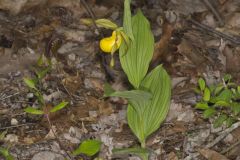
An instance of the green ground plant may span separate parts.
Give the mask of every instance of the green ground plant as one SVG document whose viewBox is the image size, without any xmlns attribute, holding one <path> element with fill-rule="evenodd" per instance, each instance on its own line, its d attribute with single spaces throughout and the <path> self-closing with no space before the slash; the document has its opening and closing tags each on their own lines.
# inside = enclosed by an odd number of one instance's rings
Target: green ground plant
<svg viewBox="0 0 240 160">
<path fill-rule="evenodd" d="M 28 78 L 24 77 L 23 80 L 24 82 L 37 99 L 39 104 L 38 108 L 30 107 L 32 106 L 28 106 L 23 110 L 27 113 L 34 115 L 44 115 L 48 123 L 49 127 L 49 128 L 52 132 L 54 136 L 58 141 L 60 146 L 64 149 L 63 145 L 61 143 L 56 135 L 55 131 L 53 128 L 53 126 L 49 117 L 49 115 L 58 111 L 64 108 L 68 105 L 68 102 L 64 101 L 63 101 L 51 108 L 49 108 L 44 99 L 43 96 L 41 89 L 42 87 L 42 80 L 47 74 L 51 69 L 51 64 L 48 62 L 50 62 L 48 59 L 47 65 L 45 65 L 43 59 L 43 54 L 39 59 L 37 63 L 37 66 L 33 68 L 35 75 L 34 77 L 30 78 Z M 65 151 L 67 155 L 70 159 L 72 159 L 70 155 L 69 155 L 67 151 Z"/>
<path fill-rule="evenodd" d="M 1 155 L 7 160 L 14 160 L 14 158 L 9 152 L 9 148 L 6 148 L 0 147 L 0 155 Z"/>
<path fill-rule="evenodd" d="M 39 104 L 39 108 L 35 108 L 28 106 L 24 109 L 24 111 L 30 114 L 39 115 L 45 115 L 45 116 L 49 122 L 49 126 L 50 124 L 49 114 L 56 112 L 64 108 L 68 105 L 68 102 L 63 101 L 53 107 L 49 109 L 43 97 L 42 90 L 41 92 L 42 84 L 42 80 L 51 69 L 51 66 L 49 62 L 48 65 L 44 65 L 42 60 L 43 56 L 40 56 L 40 57 L 37 63 L 37 67 L 33 67 L 33 68 L 35 75 L 34 77 L 30 78 L 28 78 L 24 77 L 23 80 L 24 82 L 37 99 Z"/>
<path fill-rule="evenodd" d="M 14 160 L 14 157 L 10 154 L 9 150 L 10 146 L 7 147 L 3 148 L 5 147 L 0 147 L 0 157 L 1 155 L 4 159 L 9 160 Z M 0 140 L 1 142 L 4 138 L 7 132 L 8 131 L 5 131 L 1 133 L 0 136 Z"/>
<path fill-rule="evenodd" d="M 64 108 L 68 105 L 68 102 L 64 101 L 61 102 L 53 107 L 49 109 L 46 104 L 43 97 L 42 90 L 41 92 L 42 85 L 41 81 L 51 69 L 51 65 L 50 60 L 47 60 L 45 64 L 44 62 L 44 58 L 42 54 L 39 59 L 37 63 L 37 66 L 33 68 L 35 75 L 33 78 L 23 78 L 24 82 L 33 93 L 37 99 L 39 104 L 39 108 L 34 108 L 29 106 L 24 109 L 25 112 L 30 114 L 37 115 L 42 115 L 46 118 L 49 125 L 50 131 L 51 129 L 55 137 L 58 141 L 62 149 L 65 149 L 59 140 L 53 128 L 53 126 L 49 117 L 49 115 L 58 111 Z M 92 157 L 97 154 L 100 150 L 102 142 L 97 140 L 84 140 L 75 151 L 73 151 L 72 155 L 75 156 L 79 156 L 84 155 L 90 157 Z M 11 156 L 8 152 L 8 150 L 4 148 L 0 148 L 0 153 L 1 153 L 6 157 L 11 157 Z M 65 150 L 69 159 L 74 159 L 69 153 Z M 9 160 L 13 160 L 11 159 L 6 159 Z"/>
<path fill-rule="evenodd" d="M 113 32 L 117 32 L 119 36 L 112 36 L 105 39 L 104 44 L 100 43 L 100 47 L 103 51 L 107 51 L 111 50 L 112 55 L 118 48 L 119 38 L 123 39 L 119 49 L 119 57 L 121 65 L 133 89 L 128 91 L 116 91 L 112 89 L 110 85 L 105 85 L 105 90 L 104 97 L 121 97 L 128 100 L 128 105 L 127 114 L 128 124 L 132 131 L 138 139 L 141 145 L 136 147 L 123 149 L 116 149 L 112 151 L 115 153 L 119 153 L 124 154 L 129 153 L 137 155 L 144 160 L 148 160 L 150 149 L 147 148 L 146 143 L 146 139 L 154 132 L 158 129 L 168 113 L 171 94 L 171 83 L 169 75 L 161 65 L 158 66 L 148 73 L 149 65 L 153 56 L 154 46 L 154 38 L 148 21 L 140 10 L 137 11 L 136 15 L 132 16 L 130 8 L 130 0 L 125 0 L 124 4 L 123 27 L 119 27 L 114 23 L 108 20 L 104 20 L 104 23 L 99 23 L 99 20 L 94 21 L 98 26 L 113 30 Z M 118 28 L 122 32 L 118 32 Z M 92 20 L 88 20 L 89 23 Z"/>
<path fill-rule="evenodd" d="M 195 108 L 202 111 L 203 113 L 203 118 L 207 119 L 211 118 L 214 120 L 213 124 L 215 128 L 218 127 L 222 126 L 224 124 L 228 127 L 229 127 L 235 122 L 239 119 L 240 109 L 240 86 L 232 82 L 232 78 L 231 75 L 226 75 L 222 78 L 222 82 L 213 85 L 207 86 L 205 81 L 202 77 L 198 81 L 198 88 L 195 89 L 198 94 L 201 95 L 201 98 L 196 105 Z"/>
<path fill-rule="evenodd" d="M 76 155 L 81 155 L 81 154 L 85 155 L 89 157 L 93 157 L 95 155 L 100 151 L 102 142 L 97 140 L 84 140 L 79 146 L 73 153 L 73 155 L 78 156 Z M 96 158 L 93 160 L 100 160 L 100 158 Z"/>
</svg>

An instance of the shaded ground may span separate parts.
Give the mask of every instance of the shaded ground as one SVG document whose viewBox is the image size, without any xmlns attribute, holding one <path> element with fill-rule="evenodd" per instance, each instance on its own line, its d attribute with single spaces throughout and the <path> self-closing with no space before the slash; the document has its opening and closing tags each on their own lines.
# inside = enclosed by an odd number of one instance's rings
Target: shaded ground
<svg viewBox="0 0 240 160">
<path fill-rule="evenodd" d="M 90 17 L 81 3 L 71 0 L 63 0 L 59 1 L 51 0 L 40 0 L 35 3 L 31 2 L 9 2 L 0 0 L 0 111 L 0 132 L 6 131 L 5 137 L 0 143 L 3 147 L 10 146 L 10 151 L 15 158 L 20 160 L 39 159 L 39 154 L 61 158 L 65 155 L 64 149 L 71 152 L 85 139 L 93 138 L 99 139 L 104 143 L 99 156 L 105 159 L 128 159 L 125 157 L 112 155 L 111 150 L 115 148 L 133 146 L 138 143 L 128 127 L 126 121 L 126 101 L 117 98 L 111 99 L 102 99 L 103 93 L 103 84 L 109 81 L 116 90 L 128 89 L 129 85 L 118 63 L 113 70 L 108 67 L 110 57 L 100 52 L 98 44 L 101 34 L 109 36 L 109 31 L 103 30 L 99 33 L 94 27 L 88 27 L 81 23 L 81 18 Z M 237 122 L 229 129 L 222 127 L 214 129 L 211 121 L 203 119 L 199 111 L 193 108 L 198 98 L 193 90 L 199 77 L 204 77 L 209 85 L 218 82 L 226 72 L 234 75 L 234 80 L 238 82 L 240 63 L 239 49 L 240 40 L 239 36 L 240 30 L 240 2 L 236 0 L 215 0 L 209 5 L 208 1 L 173 0 L 169 1 L 142 1 L 133 1 L 132 8 L 135 13 L 137 8 L 141 8 L 150 21 L 156 43 L 154 57 L 152 61 L 152 66 L 162 63 L 171 76 L 173 85 L 172 90 L 173 94 L 169 114 L 165 122 L 158 131 L 149 138 L 147 145 L 155 151 L 151 159 L 167 159 L 171 160 L 184 159 L 239 159 L 239 143 L 240 133 L 239 122 Z M 70 102 L 69 107 L 50 117 L 63 147 L 59 143 L 50 132 L 46 120 L 40 116 L 30 116 L 22 110 L 28 106 L 37 106 L 37 100 L 23 82 L 23 77 L 28 77 L 34 75 L 32 66 L 36 65 L 37 59 L 43 52 L 54 61 L 53 68 L 43 80 L 41 89 L 45 99 L 52 106 L 64 100 Z M 120 24 L 122 17 L 122 2 L 102 0 L 97 2 L 93 1 L 87 1 L 89 6 L 98 18 L 109 18 Z M 49 52 L 57 43 L 56 52 Z M 129 159 L 137 158 L 132 155 Z M 20 5 L 10 3 L 21 3 Z M 223 139 L 218 139 L 219 135 Z"/>
</svg>

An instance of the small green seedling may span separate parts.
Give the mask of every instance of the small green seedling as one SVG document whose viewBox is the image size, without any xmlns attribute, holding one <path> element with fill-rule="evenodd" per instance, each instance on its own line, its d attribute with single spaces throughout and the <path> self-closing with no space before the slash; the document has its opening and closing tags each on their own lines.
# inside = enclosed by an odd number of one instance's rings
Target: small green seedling
<svg viewBox="0 0 240 160">
<path fill-rule="evenodd" d="M 64 101 L 55 106 L 51 109 L 50 110 L 46 109 L 47 107 L 44 101 L 43 96 L 41 92 L 37 87 L 36 81 L 33 80 L 35 79 L 24 78 L 24 81 L 27 86 L 31 89 L 41 105 L 41 109 L 37 109 L 32 107 L 28 107 L 23 110 L 26 112 L 32 114 L 38 115 L 42 115 L 44 114 L 48 116 L 51 112 L 52 113 L 56 112 L 62 109 L 68 105 L 68 104 L 69 103 Z"/>
<path fill-rule="evenodd" d="M 9 147 L 6 148 L 0 147 L 0 158 L 2 156 L 7 160 L 14 160 L 14 158 L 9 152 Z M 4 139 L 4 138 L 7 133 L 7 131 L 5 131 L 1 133 L 0 136 L 0 141 Z"/>
<path fill-rule="evenodd" d="M 14 158 L 9 152 L 9 147 L 5 148 L 4 147 L 0 147 L 0 156 L 2 156 L 7 160 L 14 160 Z M 7 133 L 7 131 L 5 131 L 1 133 L 0 136 L 0 141 L 2 141 Z"/>
<path fill-rule="evenodd" d="M 43 96 L 41 92 L 38 88 L 37 85 L 38 87 L 39 78 L 37 81 L 34 79 L 25 78 L 23 79 L 25 83 L 32 91 L 37 98 L 40 105 L 40 109 L 37 109 L 29 106 L 23 110 L 27 113 L 35 115 L 45 115 L 45 116 L 49 123 L 50 128 L 52 128 L 51 122 L 50 121 L 49 114 L 56 112 L 64 108 L 68 105 L 68 102 L 63 101 L 52 108 L 50 110 L 45 103 Z"/>
<path fill-rule="evenodd" d="M 81 154 L 85 155 L 89 157 L 91 157 L 95 155 L 100 151 L 102 142 L 97 140 L 86 140 L 82 142 L 79 146 L 73 153 L 73 155 L 78 156 L 76 155 L 81 155 Z"/>
<path fill-rule="evenodd" d="M 198 88 L 195 89 L 196 92 L 201 95 L 202 98 L 198 102 L 195 107 L 196 109 L 204 111 L 203 112 L 203 118 L 207 119 L 209 118 L 213 118 L 214 120 L 214 127 L 219 127 L 223 125 L 224 123 L 229 127 L 235 122 L 237 121 L 239 116 L 240 110 L 240 102 L 239 104 L 240 96 L 240 86 L 236 85 L 236 84 L 231 82 L 232 78 L 231 75 L 226 75 L 222 78 L 222 82 L 214 85 L 208 86 L 206 84 L 204 80 L 205 79 L 200 78 L 198 81 Z"/>
<path fill-rule="evenodd" d="M 68 102 L 62 101 L 64 102 L 62 102 L 55 106 L 49 111 L 46 109 L 45 111 L 43 107 L 42 111 L 41 109 L 37 109 L 32 107 L 27 107 L 24 111 L 31 114 L 40 115 L 44 115 L 42 114 L 49 115 L 51 113 L 52 113 L 56 112 L 62 109 L 68 105 Z"/>
<path fill-rule="evenodd" d="M 53 113 L 62 109 L 67 106 L 67 104 L 69 103 L 64 101 L 55 106 L 51 109 L 49 110 L 46 105 L 41 92 L 41 81 L 51 69 L 51 64 L 48 59 L 47 62 L 47 64 L 44 63 L 44 55 L 41 55 L 38 60 L 37 63 L 37 67 L 35 67 L 33 68 L 36 76 L 32 78 L 23 78 L 23 79 L 25 83 L 34 94 L 37 98 L 41 109 L 31 108 L 33 107 L 27 107 L 24 111 L 28 113 L 38 115 L 42 115 L 44 114 L 48 116 L 48 114 Z"/>
<path fill-rule="evenodd" d="M 39 109 L 35 108 L 29 106 L 24 109 L 25 112 L 30 114 L 37 115 L 44 115 L 48 122 L 49 128 L 53 133 L 56 139 L 58 139 L 54 130 L 51 122 L 49 116 L 50 114 L 58 111 L 64 108 L 68 105 L 68 102 L 63 101 L 60 103 L 51 108 L 49 108 L 48 104 L 47 106 L 44 100 L 43 95 L 41 91 L 42 86 L 40 85 L 42 84 L 41 81 L 46 75 L 51 68 L 51 65 L 42 68 L 40 67 L 41 66 L 42 66 L 42 61 L 41 56 L 38 61 L 38 68 L 33 69 L 35 70 L 35 72 L 36 76 L 33 78 L 23 78 L 23 80 L 28 87 L 33 93 L 37 99 L 39 104 Z M 71 159 L 71 156 L 66 152 L 69 158 Z M 39 69 L 39 67 L 41 68 L 41 69 Z M 61 143 L 60 145 L 62 146 Z M 59 142 L 60 144 L 60 141 Z"/>
<path fill-rule="evenodd" d="M 14 157 L 9 153 L 9 149 L 7 148 L 0 147 L 0 155 L 1 155 L 7 160 L 14 160 Z"/>
</svg>

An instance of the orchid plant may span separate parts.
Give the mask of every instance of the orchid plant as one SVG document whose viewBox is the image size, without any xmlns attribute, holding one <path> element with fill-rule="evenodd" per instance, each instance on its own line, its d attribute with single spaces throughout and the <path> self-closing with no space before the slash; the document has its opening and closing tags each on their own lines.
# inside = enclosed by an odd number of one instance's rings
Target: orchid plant
<svg viewBox="0 0 240 160">
<path fill-rule="evenodd" d="M 144 160 L 147 160 L 149 155 L 149 150 L 146 145 L 146 139 L 154 132 L 158 129 L 168 113 L 171 94 L 171 87 L 170 78 L 161 64 L 149 72 L 149 67 L 154 51 L 154 38 L 150 28 L 149 22 L 140 10 L 137 11 L 136 15 L 132 16 L 130 8 L 130 0 L 125 0 L 124 4 L 123 27 L 119 27 L 113 22 L 107 19 L 99 19 L 94 22 L 89 19 L 82 20 L 87 24 L 91 24 L 96 23 L 97 27 L 102 27 L 113 30 L 111 37 L 104 38 L 100 42 L 100 47 L 104 52 L 114 54 L 119 48 L 119 57 L 123 70 L 127 76 L 130 83 L 133 87 L 133 90 L 127 91 L 114 91 L 109 84 L 105 85 L 105 92 L 104 97 L 121 97 L 128 100 L 127 118 L 129 127 L 138 139 L 142 147 L 137 147 L 122 149 L 115 149 L 113 153 L 129 153 L 136 154 Z M 114 60 L 112 59 L 110 66 L 114 66 Z"/>
</svg>

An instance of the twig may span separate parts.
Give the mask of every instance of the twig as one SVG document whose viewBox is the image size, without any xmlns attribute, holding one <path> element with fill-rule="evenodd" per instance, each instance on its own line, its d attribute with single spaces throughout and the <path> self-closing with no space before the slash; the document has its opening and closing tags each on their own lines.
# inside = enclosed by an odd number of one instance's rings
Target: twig
<svg viewBox="0 0 240 160">
<path fill-rule="evenodd" d="M 62 82 L 60 78 L 58 78 L 59 83 L 63 86 L 63 88 L 67 93 L 71 99 L 72 100 L 73 99 L 72 95 L 66 87 Z M 58 90 L 59 90 L 59 89 L 58 88 Z"/>
<path fill-rule="evenodd" d="M 213 141 L 207 144 L 204 148 L 210 148 L 214 146 L 215 145 L 224 138 L 231 132 L 235 129 L 239 127 L 240 126 L 240 122 L 238 122 L 234 124 L 229 128 L 219 133 L 221 134 Z M 200 154 L 199 153 L 195 153 L 191 156 L 187 156 L 192 159 L 196 159 Z M 240 145 L 240 142 L 239 143 Z"/>
<path fill-rule="evenodd" d="M 100 30 L 95 21 L 96 19 L 96 17 L 94 13 L 87 3 L 86 2 L 85 0 L 80 0 L 80 3 L 82 3 L 84 7 L 90 16 L 93 22 L 94 27 L 96 28 L 102 38 L 103 38 L 103 35 Z"/>
<path fill-rule="evenodd" d="M 115 77 L 111 70 L 111 68 L 110 68 L 105 64 L 107 64 L 106 55 L 104 54 L 98 54 L 97 56 L 100 58 L 101 64 L 103 68 L 108 80 L 112 81 L 114 78 Z M 96 17 L 94 13 L 87 3 L 86 2 L 85 0 L 80 0 L 80 3 L 83 4 L 84 7 L 88 13 L 92 20 L 95 28 L 96 28 L 99 33 L 102 39 L 104 37 L 103 34 L 97 25 L 95 21 L 96 19 Z"/>
<path fill-rule="evenodd" d="M 37 123 L 24 123 L 26 124 L 12 125 L 14 126 L 1 127 L 0 130 L 10 129 L 11 128 L 15 128 L 28 125 L 33 125 Z"/>
<path fill-rule="evenodd" d="M 234 130 L 240 126 L 240 122 L 237 122 L 235 123 L 230 127 L 223 131 L 219 133 L 219 135 L 232 132 Z M 238 119 L 237 119 L 238 121 L 240 120 Z"/>
<path fill-rule="evenodd" d="M 0 101 L 3 101 L 4 100 L 12 97 L 19 94 L 19 92 L 15 93 L 11 95 L 1 98 Z"/>
<path fill-rule="evenodd" d="M 234 124 L 229 128 L 228 128 L 220 133 L 220 135 L 213 141 L 209 143 L 204 147 L 206 148 L 210 148 L 214 146 L 215 145 L 224 138 L 231 132 L 240 126 L 240 122 L 238 122 Z"/>
<path fill-rule="evenodd" d="M 232 149 L 240 144 L 240 140 L 239 140 L 232 145 L 221 152 L 221 154 L 224 154 L 228 152 Z"/>
<path fill-rule="evenodd" d="M 70 97 L 72 99 L 73 99 L 72 95 L 69 91 L 64 84 L 61 83 L 61 85 L 62 85 L 64 89 Z"/>
<path fill-rule="evenodd" d="M 208 31 L 208 32 L 218 36 L 224 39 L 228 40 L 237 45 L 240 45 L 240 37 L 236 37 L 235 35 L 235 37 L 230 35 L 228 35 L 224 33 L 218 31 L 210 27 L 200 23 L 192 19 L 187 20 L 192 24 L 200 28 L 201 29 Z"/>
<path fill-rule="evenodd" d="M 216 6 L 215 8 L 209 0 L 202 0 L 203 2 L 206 6 L 206 7 L 210 9 L 213 14 L 217 19 L 219 23 L 220 26 L 223 26 L 224 24 L 224 22 L 221 16 L 220 15 L 220 14 L 216 8 Z"/>
</svg>

